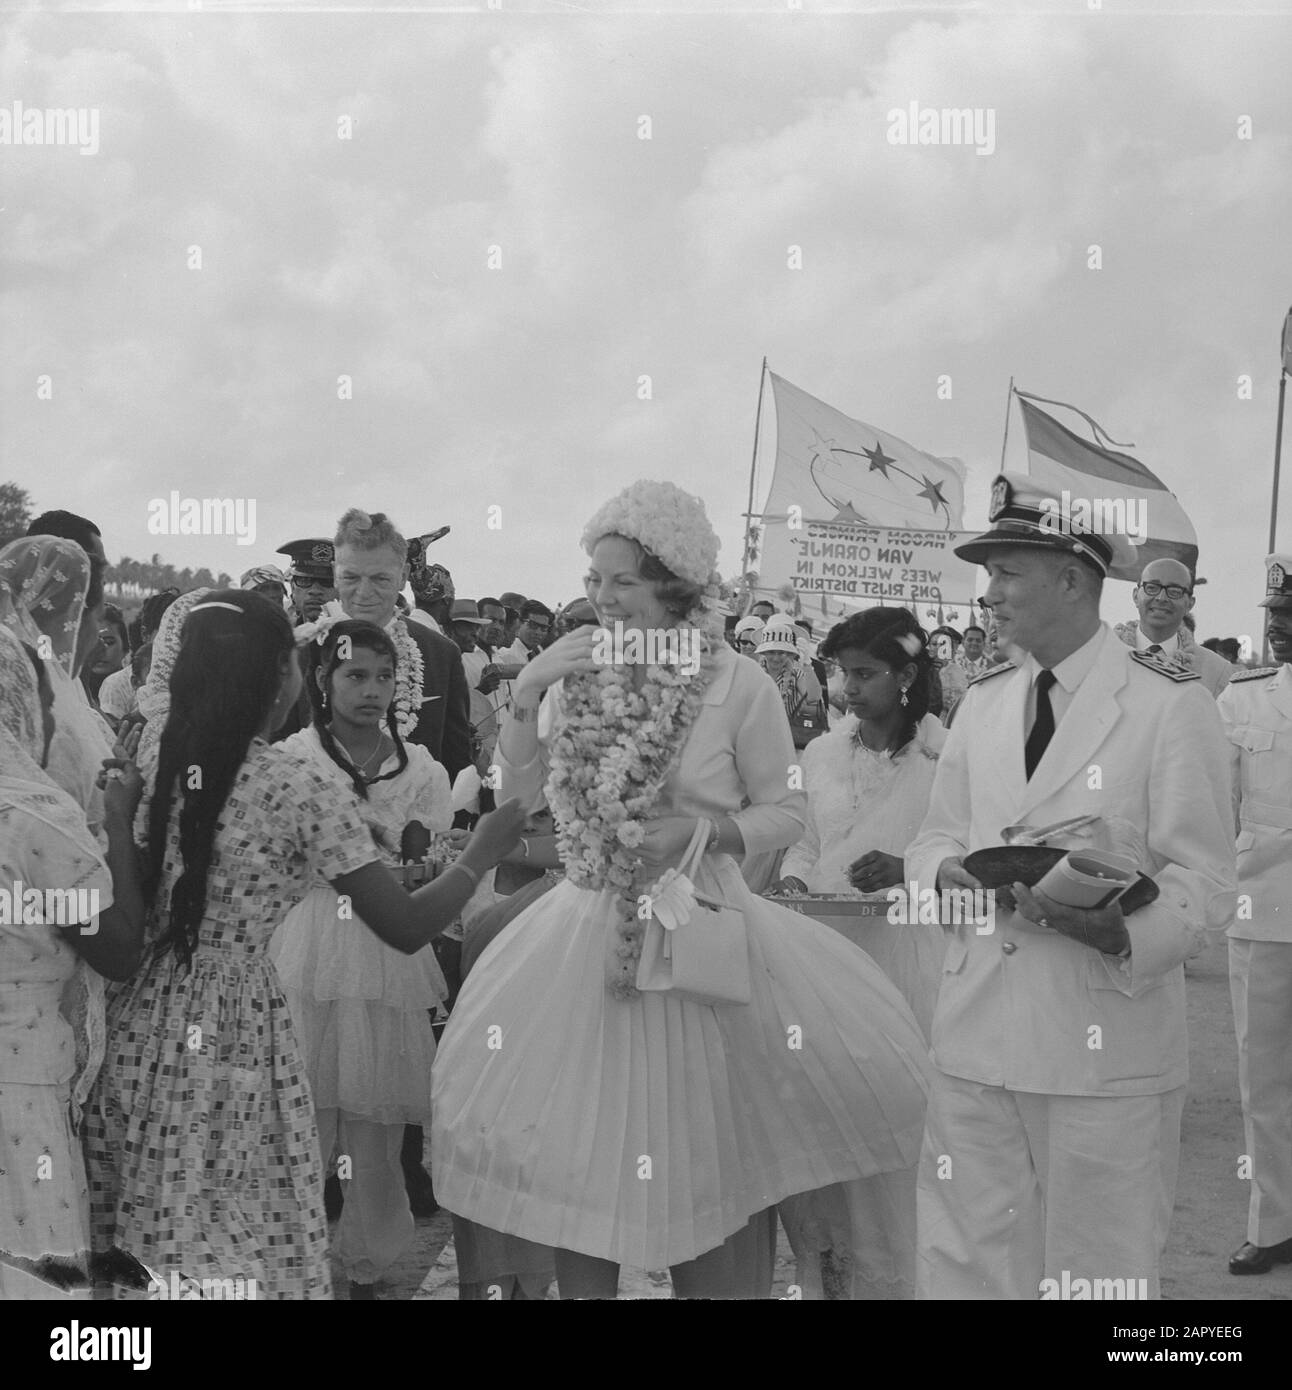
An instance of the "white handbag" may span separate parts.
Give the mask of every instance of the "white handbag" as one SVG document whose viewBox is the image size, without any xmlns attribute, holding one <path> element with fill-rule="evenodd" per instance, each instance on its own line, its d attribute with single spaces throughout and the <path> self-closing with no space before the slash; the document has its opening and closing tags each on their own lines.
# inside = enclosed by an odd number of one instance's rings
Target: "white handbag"
<svg viewBox="0 0 1292 1390">
<path fill-rule="evenodd" d="M 752 995 L 747 929 L 742 911 L 710 896 L 695 893 L 694 880 L 703 857 L 710 824 L 702 818 L 678 868 L 668 870 L 649 892 L 650 914 L 646 925 L 636 979 L 637 988 L 643 991 L 668 991 L 697 1002 L 709 1004 L 749 1004 Z"/>
</svg>

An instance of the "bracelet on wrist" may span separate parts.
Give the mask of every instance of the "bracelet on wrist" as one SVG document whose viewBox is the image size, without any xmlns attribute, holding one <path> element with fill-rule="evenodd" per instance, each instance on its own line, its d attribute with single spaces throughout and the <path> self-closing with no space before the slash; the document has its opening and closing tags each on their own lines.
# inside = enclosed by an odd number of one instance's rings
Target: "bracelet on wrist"
<svg viewBox="0 0 1292 1390">
<path fill-rule="evenodd" d="M 456 870 L 460 871 L 467 876 L 471 883 L 473 894 L 480 882 L 481 875 L 459 860 L 452 863 L 446 873 Z"/>
<path fill-rule="evenodd" d="M 537 721 L 539 710 L 539 704 L 528 705 L 514 700 L 509 709 L 510 716 L 518 723 L 528 723 Z"/>
</svg>

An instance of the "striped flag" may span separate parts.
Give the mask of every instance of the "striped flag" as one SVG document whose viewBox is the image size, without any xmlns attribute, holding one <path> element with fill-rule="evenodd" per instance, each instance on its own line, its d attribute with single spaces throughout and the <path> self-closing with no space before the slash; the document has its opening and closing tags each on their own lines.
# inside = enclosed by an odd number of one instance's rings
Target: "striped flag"
<svg viewBox="0 0 1292 1390">
<path fill-rule="evenodd" d="M 1196 574 L 1198 550 L 1196 531 L 1177 499 L 1153 472 L 1129 455 L 1086 441 L 1033 404 L 1028 394 L 1017 390 L 1027 441 L 1029 475 L 1060 492 L 1067 491 L 1072 498 L 1098 502 L 1107 507 L 1119 500 L 1142 502 L 1148 537 L 1140 543 L 1128 536 L 1136 546 L 1134 561 L 1130 565 L 1112 568 L 1108 577 L 1137 582 L 1145 565 L 1160 558 L 1176 558 Z M 1108 439 L 1096 423 L 1075 407 L 1064 406 L 1084 416 L 1100 439 Z"/>
</svg>

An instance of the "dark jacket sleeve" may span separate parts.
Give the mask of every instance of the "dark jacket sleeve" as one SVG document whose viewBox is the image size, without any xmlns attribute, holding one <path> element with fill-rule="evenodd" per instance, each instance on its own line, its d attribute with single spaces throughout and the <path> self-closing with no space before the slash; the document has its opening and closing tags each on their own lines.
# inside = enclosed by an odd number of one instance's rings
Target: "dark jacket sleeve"
<svg viewBox="0 0 1292 1390">
<path fill-rule="evenodd" d="M 471 762 L 471 748 L 469 714 L 469 694 L 460 650 L 455 642 L 420 625 L 409 625 L 409 633 L 420 648 L 423 660 L 423 693 L 428 699 L 424 702 L 417 725 L 409 740 L 424 747 L 445 767 L 451 781 Z"/>
<path fill-rule="evenodd" d="M 448 669 L 448 684 L 440 761 L 453 781 L 461 770 L 472 763 L 469 690 L 460 651 L 450 639 L 442 639 L 454 650 L 449 654 Z"/>
</svg>

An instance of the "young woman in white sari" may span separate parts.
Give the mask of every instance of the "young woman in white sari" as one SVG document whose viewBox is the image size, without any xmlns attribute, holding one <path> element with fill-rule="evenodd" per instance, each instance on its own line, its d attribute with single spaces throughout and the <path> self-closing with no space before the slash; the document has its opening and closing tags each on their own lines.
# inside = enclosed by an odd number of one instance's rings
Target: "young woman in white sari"
<svg viewBox="0 0 1292 1390">
<path fill-rule="evenodd" d="M 849 718 L 803 750 L 803 770 L 808 802 L 806 832 L 784 857 L 779 888 L 796 893 L 883 892 L 908 886 L 902 858 L 925 817 L 939 754 L 948 733 L 928 709 L 930 657 L 924 632 L 907 609 L 876 607 L 854 615 L 834 627 L 820 646 L 821 657 L 835 660 L 843 675 Z M 851 1288 L 856 1297 L 907 1298 L 914 1296 L 915 1166 L 874 1178 L 868 1186 L 851 1190 L 862 1199 L 853 1209 L 854 1224 L 870 1233 L 859 1258 L 853 1261 Z M 946 941 L 941 925 L 889 909 L 887 913 L 857 918 L 848 936 L 867 952 L 902 993 L 928 1039 Z M 815 1255 L 835 1238 L 826 1234 L 832 1222 L 820 1203 L 799 1201 L 782 1208 L 797 1217 L 802 1279 L 816 1283 Z"/>
</svg>

